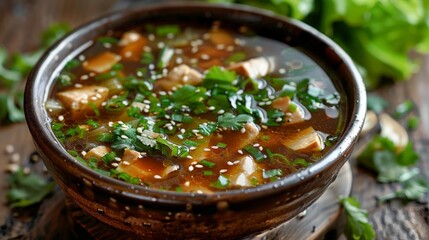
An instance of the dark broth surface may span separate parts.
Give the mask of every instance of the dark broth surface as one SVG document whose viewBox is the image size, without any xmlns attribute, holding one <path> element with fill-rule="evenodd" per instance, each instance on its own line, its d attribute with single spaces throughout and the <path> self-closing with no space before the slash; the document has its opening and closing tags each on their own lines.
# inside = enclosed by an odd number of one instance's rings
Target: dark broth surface
<svg viewBox="0 0 429 240">
<path fill-rule="evenodd" d="M 307 56 L 283 43 L 254 35 L 248 27 L 240 26 L 235 32 L 224 29 L 218 21 L 209 28 L 180 24 L 153 24 L 123 32 L 111 32 L 107 35 L 94 40 L 93 44 L 76 58 L 68 62 L 58 77 L 50 98 L 45 104 L 52 120 L 52 129 L 59 140 L 70 154 L 84 164 L 100 173 L 132 183 L 159 189 L 203 193 L 229 189 L 255 186 L 273 181 L 306 167 L 321 158 L 334 143 L 341 130 L 340 118 L 344 111 L 340 106 L 340 96 L 325 71 Z"/>
</svg>

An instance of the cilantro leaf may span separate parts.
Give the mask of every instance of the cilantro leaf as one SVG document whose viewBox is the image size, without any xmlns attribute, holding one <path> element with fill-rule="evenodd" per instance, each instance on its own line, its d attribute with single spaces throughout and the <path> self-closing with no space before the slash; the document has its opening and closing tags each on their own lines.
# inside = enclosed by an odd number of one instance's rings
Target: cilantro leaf
<svg viewBox="0 0 429 240">
<path fill-rule="evenodd" d="M 231 86 L 233 85 L 233 81 L 237 79 L 237 76 L 235 72 L 224 69 L 218 66 L 212 66 L 207 72 L 204 77 L 203 85 L 208 88 L 212 88 L 218 86 Z"/>
<path fill-rule="evenodd" d="M 375 239 L 375 232 L 372 225 L 369 221 L 368 214 L 366 210 L 360 208 L 360 203 L 356 199 L 351 197 L 347 198 L 343 197 L 339 199 L 341 205 L 344 209 L 346 213 L 346 219 L 345 234 L 348 239 L 353 239 L 370 240 Z"/>
<path fill-rule="evenodd" d="M 410 112 L 411 112 L 414 107 L 414 103 L 409 100 L 405 100 L 405 101 L 397 106 L 394 113 L 394 117 L 396 118 L 400 118 L 404 116 Z"/>
<path fill-rule="evenodd" d="M 206 108 L 205 101 L 207 98 L 206 92 L 207 90 L 203 87 L 197 87 L 190 85 L 186 85 L 174 91 L 171 97 L 171 102 L 173 103 L 173 107 L 178 110 L 186 108 L 192 109 L 195 114 L 200 114 L 206 112 Z"/>
<path fill-rule="evenodd" d="M 232 130 L 239 130 L 243 127 L 245 123 L 253 122 L 254 121 L 253 117 L 247 114 L 241 114 L 236 116 L 231 113 L 224 113 L 224 114 L 218 117 L 218 123 L 217 121 L 218 126 L 224 128 L 228 128 Z"/>
<path fill-rule="evenodd" d="M 418 177 L 414 178 L 412 178 L 402 183 L 402 187 L 401 189 L 397 191 L 383 196 L 378 198 L 378 201 L 381 202 L 389 201 L 393 199 L 400 199 L 408 201 L 415 200 L 417 200 L 424 196 L 428 191 L 429 193 L 429 182 L 425 179 Z"/>
<path fill-rule="evenodd" d="M 7 193 L 7 198 L 11 208 L 20 207 L 26 207 L 34 204 L 39 202 L 53 190 L 55 186 L 55 182 L 50 182 L 46 180 L 41 176 L 34 173 L 25 174 L 21 168 L 18 171 L 9 176 L 9 180 L 8 178 L 10 188 Z"/>
<path fill-rule="evenodd" d="M 419 157 L 417 153 L 413 149 L 411 142 L 399 153 L 397 153 L 393 142 L 388 138 L 376 135 L 368 144 L 362 153 L 358 157 L 358 163 L 363 166 L 374 171 L 378 174 L 377 179 L 381 182 L 397 182 L 403 174 L 405 174 L 411 170 L 408 166 L 414 165 L 417 161 Z"/>
</svg>

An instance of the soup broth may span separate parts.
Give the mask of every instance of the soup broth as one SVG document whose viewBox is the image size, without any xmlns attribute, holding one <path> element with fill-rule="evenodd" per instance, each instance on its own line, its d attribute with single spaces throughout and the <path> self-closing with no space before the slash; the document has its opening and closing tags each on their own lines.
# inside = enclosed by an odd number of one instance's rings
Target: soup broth
<svg viewBox="0 0 429 240">
<path fill-rule="evenodd" d="M 313 60 L 298 50 L 283 43 L 255 35 L 246 25 L 233 30 L 225 29 L 220 22 L 214 22 L 210 28 L 184 24 L 151 24 L 121 32 L 111 32 L 94 40 L 93 44 L 74 59 L 68 62 L 57 77 L 50 97 L 45 104 L 52 121 L 52 130 L 67 151 L 83 164 L 102 174 L 131 183 L 164 190 L 204 193 L 256 186 L 276 180 L 310 165 L 327 153 L 341 131 L 341 117 L 344 111 L 341 107 L 340 96 L 325 71 Z"/>
</svg>

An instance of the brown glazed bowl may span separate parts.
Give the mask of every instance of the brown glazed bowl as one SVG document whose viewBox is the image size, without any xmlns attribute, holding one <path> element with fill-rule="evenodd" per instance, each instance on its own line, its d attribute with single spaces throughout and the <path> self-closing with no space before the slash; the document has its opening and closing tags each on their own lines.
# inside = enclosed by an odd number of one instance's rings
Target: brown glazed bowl
<svg viewBox="0 0 429 240">
<path fill-rule="evenodd" d="M 332 41 L 314 29 L 300 22 L 277 16 L 268 12 L 249 7 L 233 5 L 213 5 L 198 3 L 176 3 L 152 5 L 116 13 L 98 19 L 78 28 L 58 42 L 46 52 L 32 72 L 27 83 L 25 97 L 26 119 L 37 149 L 53 177 L 68 197 L 90 215 L 113 227 L 129 232 L 143 239 L 153 238 L 158 239 L 235 239 L 255 234 L 274 227 L 294 217 L 315 202 L 335 179 L 339 171 L 350 155 L 360 132 L 366 112 L 366 94 L 362 79 L 352 61 L 343 50 Z M 101 175 L 81 164 L 68 154 L 57 140 L 50 128 L 50 121 L 44 105 L 56 76 L 66 62 L 87 48 L 92 40 L 112 29 L 121 29 L 138 24 L 148 23 L 155 19 L 164 19 L 170 22 L 177 20 L 185 20 L 211 23 L 216 20 L 221 20 L 225 25 L 238 26 L 244 25 L 249 26 L 259 35 L 286 43 L 301 50 L 321 65 L 333 80 L 337 88 L 343 95 L 343 103 L 346 107 L 344 130 L 335 146 L 322 159 L 303 170 L 285 177 L 280 180 L 253 188 L 205 194 L 184 193 L 158 190 L 133 185 Z"/>
</svg>

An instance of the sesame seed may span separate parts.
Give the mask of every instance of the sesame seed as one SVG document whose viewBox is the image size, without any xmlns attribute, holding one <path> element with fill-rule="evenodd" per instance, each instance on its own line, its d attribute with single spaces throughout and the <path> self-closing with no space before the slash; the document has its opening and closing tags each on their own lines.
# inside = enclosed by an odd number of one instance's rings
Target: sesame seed
<svg viewBox="0 0 429 240">
<path fill-rule="evenodd" d="M 271 105 L 272 103 L 272 101 L 267 101 L 266 100 L 265 105 Z"/>
<path fill-rule="evenodd" d="M 116 167 L 120 166 L 118 165 L 120 164 L 113 162 L 115 163 L 111 163 L 111 166 Z"/>
<path fill-rule="evenodd" d="M 190 182 L 188 181 L 187 181 L 183 184 L 188 187 L 190 186 Z"/>
<path fill-rule="evenodd" d="M 14 146 L 9 144 L 7 146 L 6 144 L 5 151 L 6 154 L 10 154 L 14 152 L 15 150 Z"/>
<path fill-rule="evenodd" d="M 121 135 L 121 138 L 123 139 L 127 139 L 129 138 L 125 135 Z"/>
<path fill-rule="evenodd" d="M 163 178 L 159 175 L 154 175 L 154 178 L 157 179 L 161 179 Z"/>
<path fill-rule="evenodd" d="M 240 148 L 237 152 L 242 155 L 243 153 L 243 152 Z"/>
<path fill-rule="evenodd" d="M 216 48 L 219 50 L 223 50 L 225 47 L 226 46 L 222 44 L 218 44 L 217 46 L 216 44 Z"/>
<path fill-rule="evenodd" d="M 131 164 L 127 161 L 123 161 L 122 164 L 126 166 L 130 165 Z"/>
<path fill-rule="evenodd" d="M 194 167 L 193 166 L 189 166 L 188 169 L 191 173 L 194 169 Z"/>
<path fill-rule="evenodd" d="M 81 88 L 84 86 L 82 84 L 78 83 L 77 83 L 73 86 L 76 88 Z"/>
<path fill-rule="evenodd" d="M 262 151 L 263 151 L 263 146 L 259 146 L 259 150 Z"/>
<path fill-rule="evenodd" d="M 40 156 L 36 154 L 33 154 L 30 159 L 32 162 L 36 162 L 40 161 Z"/>
<path fill-rule="evenodd" d="M 233 164 L 237 164 L 240 163 L 240 160 L 237 160 L 233 162 Z"/>
<path fill-rule="evenodd" d="M 83 55 L 79 55 L 78 59 L 81 61 L 84 61 L 85 60 L 85 56 Z"/>
<path fill-rule="evenodd" d="M 87 104 L 88 102 L 88 100 L 86 99 L 82 99 L 80 102 L 83 104 Z"/>
<path fill-rule="evenodd" d="M 259 107 L 260 106 L 263 106 L 267 103 L 263 102 L 258 102 Z"/>
<path fill-rule="evenodd" d="M 89 76 L 85 74 L 86 75 L 83 75 L 79 78 L 82 80 L 86 80 L 90 77 Z"/>
<path fill-rule="evenodd" d="M 234 165 L 233 162 L 229 161 L 228 160 L 227 165 L 231 166 Z"/>
<path fill-rule="evenodd" d="M 261 145 L 259 143 L 255 143 L 254 145 L 253 143 L 253 147 L 259 147 Z"/>
<path fill-rule="evenodd" d="M 265 125 L 261 125 L 261 128 L 265 129 L 269 128 Z"/>
<path fill-rule="evenodd" d="M 199 130 L 197 129 L 193 129 L 192 132 L 195 133 L 199 133 Z"/>
<path fill-rule="evenodd" d="M 188 149 L 192 151 L 196 149 L 197 148 L 193 146 Z"/>
<path fill-rule="evenodd" d="M 208 106 L 208 110 L 212 111 L 216 109 L 215 108 L 214 106 L 210 106 L 209 108 Z"/>
<path fill-rule="evenodd" d="M 177 58 L 176 59 L 176 63 L 179 64 L 183 63 L 183 59 L 179 57 Z"/>
<path fill-rule="evenodd" d="M 217 114 L 221 114 L 225 113 L 225 110 L 222 109 L 218 111 Z"/>
<path fill-rule="evenodd" d="M 203 194 L 203 191 L 199 190 L 197 190 L 196 193 L 201 194 Z"/>
<path fill-rule="evenodd" d="M 227 169 L 222 169 L 218 172 L 223 173 L 227 172 Z"/>
<path fill-rule="evenodd" d="M 12 162 L 16 163 L 20 161 L 20 154 L 18 153 L 13 153 L 11 156 L 11 160 L 10 158 L 11 162 Z"/>
<path fill-rule="evenodd" d="M 154 34 L 150 34 L 149 33 L 148 38 L 150 41 L 154 41 L 155 39 L 155 35 Z"/>
<path fill-rule="evenodd" d="M 117 157 L 115 157 L 114 160 L 120 162 L 121 160 L 121 158 Z"/>
<path fill-rule="evenodd" d="M 226 49 L 226 51 L 230 52 L 234 51 L 234 46 L 228 46 Z"/>
<path fill-rule="evenodd" d="M 243 135 L 246 131 L 246 130 L 243 126 L 243 129 L 242 127 L 240 131 Z"/>
<path fill-rule="evenodd" d="M 282 74 L 286 73 L 286 70 L 284 68 L 280 68 L 279 71 L 280 74 Z"/>
<path fill-rule="evenodd" d="M 201 54 L 200 58 L 204 60 L 209 60 L 210 58 L 210 56 L 206 54 Z"/>
<path fill-rule="evenodd" d="M 189 155 L 187 156 L 186 157 L 186 158 L 191 159 L 192 159 L 194 158 L 190 155 Z"/>
<path fill-rule="evenodd" d="M 197 139 L 203 139 L 205 138 L 201 135 L 197 135 Z"/>
<path fill-rule="evenodd" d="M 139 134 L 142 134 L 143 132 L 143 128 L 141 127 L 139 127 L 136 129 Z"/>
<path fill-rule="evenodd" d="M 198 59 L 194 58 L 191 58 L 190 61 L 191 64 L 195 64 L 198 63 Z"/>
<path fill-rule="evenodd" d="M 192 165 L 196 165 L 198 163 L 196 161 L 192 161 L 191 164 Z"/>
<path fill-rule="evenodd" d="M 278 119 L 277 117 L 275 121 L 277 122 L 281 122 L 283 119 L 280 117 L 278 117 Z"/>
<path fill-rule="evenodd" d="M 173 126 L 169 126 L 166 128 L 170 131 L 172 131 L 174 127 Z"/>
<path fill-rule="evenodd" d="M 218 149 L 220 147 L 216 146 L 211 146 L 212 149 Z"/>
<path fill-rule="evenodd" d="M 85 151 L 81 151 L 81 155 L 84 156 L 88 153 Z"/>
<path fill-rule="evenodd" d="M 208 152 L 212 150 L 209 148 L 204 148 L 204 151 Z"/>
<path fill-rule="evenodd" d="M 180 131 L 183 135 L 186 131 L 185 129 L 181 128 Z"/>
<path fill-rule="evenodd" d="M 143 49 L 145 52 L 151 52 L 151 47 L 147 46 L 144 46 Z"/>
<path fill-rule="evenodd" d="M 203 168 L 203 165 L 199 164 L 197 164 L 196 163 L 195 168 Z"/>
</svg>

